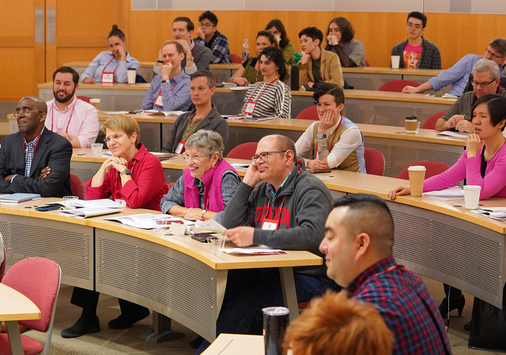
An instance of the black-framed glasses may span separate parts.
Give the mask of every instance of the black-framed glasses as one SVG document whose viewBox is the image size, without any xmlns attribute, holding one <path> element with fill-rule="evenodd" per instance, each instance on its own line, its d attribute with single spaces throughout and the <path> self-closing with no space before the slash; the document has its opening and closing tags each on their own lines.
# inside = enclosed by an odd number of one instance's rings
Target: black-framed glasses
<svg viewBox="0 0 506 355">
<path fill-rule="evenodd" d="M 42 113 L 43 111 L 32 109 L 28 107 L 25 107 L 21 109 L 16 109 L 13 115 L 17 118 L 17 117 L 21 115 L 25 116 L 30 114 L 34 112 Z"/>
<path fill-rule="evenodd" d="M 486 50 L 485 48 L 485 52 L 491 56 L 492 58 L 501 59 L 499 58 L 504 58 L 503 56 L 497 55 L 493 53 L 487 48 Z"/>
<path fill-rule="evenodd" d="M 255 164 L 256 160 L 261 159 L 262 162 L 267 160 L 268 159 L 270 155 L 274 154 L 283 153 L 284 153 L 288 150 L 283 150 L 281 151 L 270 151 L 262 152 L 258 154 L 251 157 L 252 163 Z"/>
<path fill-rule="evenodd" d="M 489 85 L 493 82 L 497 80 L 495 79 L 494 79 L 489 82 L 477 82 L 473 80 L 472 83 L 473 86 L 480 86 L 484 87 Z"/>
<path fill-rule="evenodd" d="M 201 22 L 200 25 L 202 27 L 213 27 L 215 26 L 211 23 L 205 23 Z"/>
</svg>

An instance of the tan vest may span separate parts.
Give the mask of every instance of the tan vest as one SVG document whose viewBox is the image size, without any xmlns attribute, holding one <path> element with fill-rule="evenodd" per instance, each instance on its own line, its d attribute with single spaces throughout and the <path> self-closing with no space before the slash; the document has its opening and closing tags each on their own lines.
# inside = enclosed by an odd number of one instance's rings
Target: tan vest
<svg viewBox="0 0 506 355">
<path fill-rule="evenodd" d="M 344 160 L 336 169 L 350 171 L 359 172 L 359 165 L 356 150 L 355 150 L 347 156 Z M 327 138 L 327 145 L 329 148 L 329 152 L 333 150 L 334 145 L 340 140 L 341 136 L 348 128 L 340 124 L 337 129 L 337 130 L 328 137 Z M 316 136 L 318 131 L 319 122 L 314 125 L 313 131 L 313 144 L 314 148 L 313 152 L 313 156 L 316 160 L 317 152 L 316 148 L 318 143 Z"/>
</svg>

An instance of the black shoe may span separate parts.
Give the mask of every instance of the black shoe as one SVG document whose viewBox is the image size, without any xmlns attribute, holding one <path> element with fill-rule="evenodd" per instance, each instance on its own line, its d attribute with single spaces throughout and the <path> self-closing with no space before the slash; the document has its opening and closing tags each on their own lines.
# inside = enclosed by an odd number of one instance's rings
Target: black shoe
<svg viewBox="0 0 506 355">
<path fill-rule="evenodd" d="M 472 324 L 472 320 L 470 321 L 464 325 L 464 329 L 467 331 L 471 331 Z"/>
<path fill-rule="evenodd" d="M 458 316 L 460 317 L 462 313 L 465 303 L 465 298 L 463 294 L 462 294 L 457 297 L 452 299 L 450 299 L 450 306 L 449 310 L 451 311 L 455 309 L 458 309 Z M 444 318 L 447 316 L 448 312 L 448 299 L 444 298 L 439 307 L 439 311 L 440 311 L 442 317 Z"/>
<path fill-rule="evenodd" d="M 190 347 L 194 349 L 198 349 L 203 341 L 204 340 L 203 337 L 199 336 L 197 338 L 190 342 Z"/>
<path fill-rule="evenodd" d="M 72 327 L 65 329 L 61 331 L 61 336 L 64 338 L 72 338 L 79 337 L 85 334 L 100 332 L 100 325 L 98 317 L 95 316 L 95 318 L 91 320 L 86 319 L 82 317 L 78 319 L 78 320 Z"/>
<path fill-rule="evenodd" d="M 135 324 L 137 322 L 149 316 L 151 311 L 147 310 L 145 310 L 147 311 L 139 314 L 132 315 L 128 315 L 122 314 L 120 316 L 113 320 L 109 321 L 108 326 L 113 329 L 124 329 L 129 328 Z"/>
</svg>

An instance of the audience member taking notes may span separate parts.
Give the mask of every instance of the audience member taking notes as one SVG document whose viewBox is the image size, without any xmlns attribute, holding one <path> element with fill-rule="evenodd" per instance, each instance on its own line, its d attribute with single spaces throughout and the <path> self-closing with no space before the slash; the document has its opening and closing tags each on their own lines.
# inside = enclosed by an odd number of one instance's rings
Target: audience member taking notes
<svg viewBox="0 0 506 355">
<path fill-rule="evenodd" d="M 335 53 L 339 56 L 340 62 L 342 67 L 366 67 L 365 58 L 365 48 L 362 42 L 354 38 L 355 32 L 350 22 L 345 17 L 338 17 L 331 20 L 328 27 L 327 36 L 327 44 L 324 49 Z"/>
<path fill-rule="evenodd" d="M 417 11 L 415 11 L 408 14 L 406 28 L 408 39 L 394 46 L 391 52 L 391 55 L 400 57 L 399 67 L 409 69 L 441 69 L 441 56 L 437 46 L 423 37 L 427 21 L 426 15 Z"/>
<path fill-rule="evenodd" d="M 126 49 L 126 38 L 123 32 L 114 24 L 108 36 L 108 42 L 110 51 L 103 51 L 91 62 L 86 70 L 81 76 L 81 81 L 88 84 L 92 84 L 96 82 L 101 83 L 126 83 L 128 79 L 127 76 L 127 70 L 130 68 L 139 69 L 140 65 L 137 59 L 133 58 Z"/>
<path fill-rule="evenodd" d="M 209 69 L 209 65 L 211 61 L 211 53 L 210 49 L 191 40 L 194 30 L 194 23 L 187 17 L 178 17 L 172 22 L 173 36 L 175 41 L 179 43 L 183 47 L 185 56 L 181 64 L 186 74 L 190 75 L 198 70 Z M 160 48 L 157 61 L 153 67 L 154 74 L 160 74 L 162 70 L 162 66 L 164 65 L 162 50 Z"/>
<path fill-rule="evenodd" d="M 168 191 L 162 166 L 158 158 L 148 152 L 142 143 L 139 143 L 140 131 L 138 124 L 133 117 L 121 114 L 110 117 L 103 123 L 102 128 L 106 135 L 105 141 L 113 156 L 105 161 L 92 179 L 85 183 L 85 196 L 87 200 L 99 199 L 112 197 L 116 201 L 122 201 L 130 208 L 145 208 L 160 211 L 160 201 L 163 195 Z M 83 309 L 81 316 L 73 326 L 61 331 L 62 338 L 72 338 L 100 331 L 100 323 L 96 313 L 99 296 L 98 292 L 75 287 L 72 296 L 71 303 Z M 128 328 L 138 321 L 147 317 L 150 313 L 150 309 L 119 298 L 121 312 L 120 316 L 107 323 L 110 328 L 119 329 Z"/>
<path fill-rule="evenodd" d="M 89 148 L 96 140 L 99 129 L 99 123 L 97 109 L 90 104 L 76 97 L 75 92 L 78 87 L 79 75 L 72 67 L 61 67 L 54 72 L 53 77 L 53 93 L 54 99 L 47 102 L 48 111 L 45 123 L 46 128 L 64 137 L 69 140 L 73 147 Z"/>
<path fill-rule="evenodd" d="M 27 96 L 20 100 L 14 113 L 17 121 L 19 132 L 11 134 L 2 140 L 0 150 L 0 193 L 36 193 L 44 197 L 60 197 L 72 195 L 70 185 L 70 161 L 72 154 L 72 146 L 67 139 L 45 128 L 44 123 L 47 113 L 47 105 L 43 100 L 37 97 Z"/>
<path fill-rule="evenodd" d="M 190 89 L 192 102 L 195 107 L 193 110 L 180 115 L 176 120 L 169 134 L 168 140 L 162 150 L 164 152 L 176 153 L 180 154 L 184 152 L 186 140 L 195 132 L 202 129 L 215 131 L 221 134 L 224 146 L 228 140 L 229 130 L 228 123 L 223 119 L 217 111 L 214 105 L 211 104 L 211 99 L 215 92 L 215 77 L 209 70 L 199 70 L 191 76 Z"/>
<path fill-rule="evenodd" d="M 316 89 L 313 97 L 317 103 L 317 108 L 318 116 L 320 121 L 312 123 L 297 141 L 295 146 L 299 155 L 305 158 L 305 167 L 313 170 L 330 169 L 335 169 L 353 171 L 362 173 L 366 173 L 364 154 L 363 136 L 359 128 L 350 120 L 344 116 L 343 112 L 345 100 L 343 90 L 338 86 L 327 84 Z"/>
<path fill-rule="evenodd" d="M 153 79 L 147 92 L 142 105 L 143 110 L 173 111 L 178 110 L 185 111 L 189 110 L 191 106 L 190 89 L 190 78 L 182 69 L 181 64 L 185 56 L 183 46 L 175 41 L 168 41 L 163 44 L 161 49 L 164 62 L 161 74 L 156 75 Z"/>
<path fill-rule="evenodd" d="M 193 39 L 195 43 L 202 45 L 210 49 L 212 57 L 210 62 L 215 64 L 220 63 L 231 63 L 230 53 L 228 39 L 221 33 L 217 29 L 218 19 L 215 14 L 210 11 L 204 11 L 199 17 L 200 26 L 197 31 L 197 38 Z"/>
</svg>

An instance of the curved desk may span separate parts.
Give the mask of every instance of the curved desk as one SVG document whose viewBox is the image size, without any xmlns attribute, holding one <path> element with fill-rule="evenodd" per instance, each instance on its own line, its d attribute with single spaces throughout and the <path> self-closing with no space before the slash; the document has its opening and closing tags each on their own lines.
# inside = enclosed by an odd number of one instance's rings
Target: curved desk
<svg viewBox="0 0 506 355">
<path fill-rule="evenodd" d="M 299 266 L 322 265 L 321 257 L 305 251 L 290 251 L 282 255 L 251 256 L 241 257 L 226 254 L 212 255 L 205 245 L 186 236 L 163 237 L 155 232 L 126 226 L 99 218 L 81 219 L 59 215 L 57 211 L 39 212 L 27 207 L 40 205 L 46 202 L 62 200 L 53 198 L 33 201 L 17 205 L 0 207 L 0 230 L 4 237 L 9 266 L 28 256 L 43 256 L 58 262 L 62 269 L 62 282 L 122 298 L 142 305 L 179 322 L 211 341 L 215 338 L 216 322 L 224 296 L 228 270 L 251 268 L 279 268 L 286 302 L 294 318 L 298 313 L 292 267 Z M 138 209 L 134 210 L 126 209 L 121 215 L 144 213 L 154 213 L 149 210 Z"/>
</svg>

